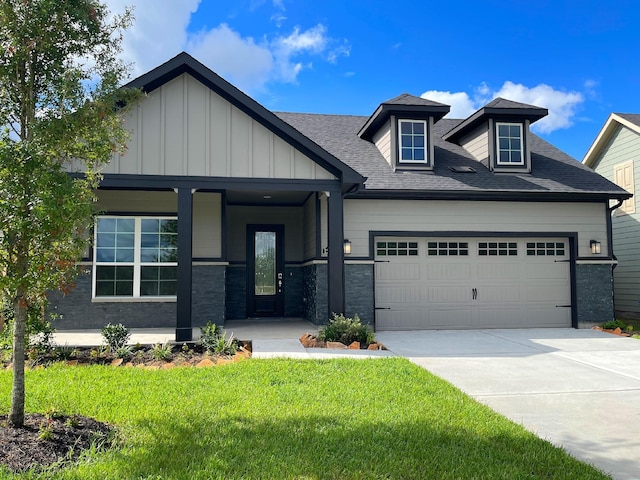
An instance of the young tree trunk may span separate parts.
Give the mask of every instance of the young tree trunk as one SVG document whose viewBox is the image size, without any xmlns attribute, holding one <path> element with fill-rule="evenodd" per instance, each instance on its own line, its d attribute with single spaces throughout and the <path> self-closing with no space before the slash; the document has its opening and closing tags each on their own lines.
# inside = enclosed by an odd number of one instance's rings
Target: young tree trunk
<svg viewBox="0 0 640 480">
<path fill-rule="evenodd" d="M 19 297 L 14 303 L 13 349 L 13 379 L 11 397 L 11 408 L 8 421 L 12 425 L 16 427 L 22 427 L 24 423 L 25 383 L 25 343 L 27 312 L 27 308 L 23 298 Z"/>
</svg>

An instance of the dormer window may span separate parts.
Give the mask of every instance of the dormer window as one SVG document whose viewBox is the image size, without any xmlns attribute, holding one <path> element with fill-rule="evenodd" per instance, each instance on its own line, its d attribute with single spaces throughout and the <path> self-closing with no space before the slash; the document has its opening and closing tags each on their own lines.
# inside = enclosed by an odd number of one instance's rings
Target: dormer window
<svg viewBox="0 0 640 480">
<path fill-rule="evenodd" d="M 399 120 L 399 163 L 426 163 L 426 130 L 427 128 L 426 121 L 406 120 Z"/>
<path fill-rule="evenodd" d="M 502 123 L 496 122 L 497 134 L 497 148 L 498 152 L 497 159 L 497 165 L 524 165 L 523 144 L 523 135 L 522 124 L 516 123 Z"/>
</svg>

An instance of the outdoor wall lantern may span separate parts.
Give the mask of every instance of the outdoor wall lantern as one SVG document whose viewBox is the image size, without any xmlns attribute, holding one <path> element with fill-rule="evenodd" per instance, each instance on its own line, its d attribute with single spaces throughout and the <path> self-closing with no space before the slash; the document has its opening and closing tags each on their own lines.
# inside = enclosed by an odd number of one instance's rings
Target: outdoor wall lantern
<svg viewBox="0 0 640 480">
<path fill-rule="evenodd" d="M 592 255 L 593 254 L 600 254 L 601 252 L 601 242 L 594 240 L 590 240 L 590 246 Z"/>
<path fill-rule="evenodd" d="M 351 254 L 351 242 L 347 239 L 345 239 L 344 242 L 344 254 Z"/>
</svg>

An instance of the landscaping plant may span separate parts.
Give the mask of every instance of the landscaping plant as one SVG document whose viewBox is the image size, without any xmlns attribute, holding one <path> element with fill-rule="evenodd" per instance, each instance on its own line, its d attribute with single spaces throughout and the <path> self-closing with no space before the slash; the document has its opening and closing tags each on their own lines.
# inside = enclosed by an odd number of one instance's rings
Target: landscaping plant
<svg viewBox="0 0 640 480">
<path fill-rule="evenodd" d="M 115 354 L 121 349 L 125 347 L 131 335 L 128 329 L 122 324 L 108 324 L 102 328 L 101 332 L 103 339 L 110 351 Z"/>
<path fill-rule="evenodd" d="M 344 313 L 339 315 L 334 313 L 328 324 L 319 329 L 318 338 L 321 341 L 325 341 L 339 342 L 348 345 L 354 342 L 358 342 L 362 345 L 367 345 L 375 342 L 375 335 L 370 326 L 361 323 L 360 317 L 356 314 L 352 317 L 344 317 Z"/>
<path fill-rule="evenodd" d="M 227 340 L 226 334 L 220 326 L 208 321 L 206 326 L 201 328 L 201 334 L 199 342 L 208 354 L 234 355 L 237 351 L 238 347 L 238 341 L 231 335 Z"/>
</svg>

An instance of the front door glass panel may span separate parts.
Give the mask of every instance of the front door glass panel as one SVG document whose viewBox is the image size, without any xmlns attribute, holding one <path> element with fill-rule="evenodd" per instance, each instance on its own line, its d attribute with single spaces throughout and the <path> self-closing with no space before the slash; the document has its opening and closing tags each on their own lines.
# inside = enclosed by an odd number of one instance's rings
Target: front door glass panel
<svg viewBox="0 0 640 480">
<path fill-rule="evenodd" d="M 255 296 L 276 295 L 276 232 L 258 231 L 255 235 Z"/>
</svg>

